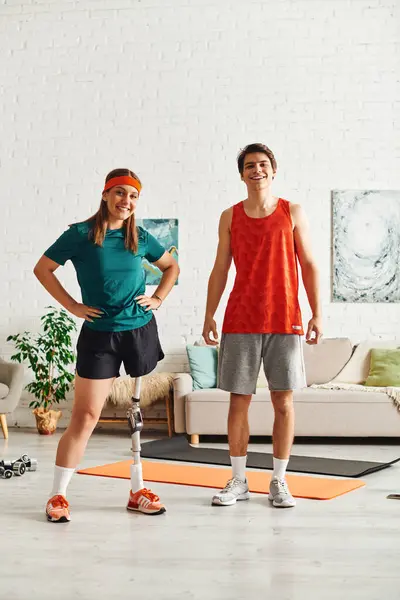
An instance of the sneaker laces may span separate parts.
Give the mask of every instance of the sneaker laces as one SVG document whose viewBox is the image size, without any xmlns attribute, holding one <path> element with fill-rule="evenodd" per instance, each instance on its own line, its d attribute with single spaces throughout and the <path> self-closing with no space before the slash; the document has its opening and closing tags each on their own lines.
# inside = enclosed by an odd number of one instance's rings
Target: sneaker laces
<svg viewBox="0 0 400 600">
<path fill-rule="evenodd" d="M 288 488 L 286 480 L 277 479 L 274 481 L 276 481 L 278 489 L 278 493 L 285 492 L 283 493 L 288 494 L 290 493 Z"/>
<path fill-rule="evenodd" d="M 51 503 L 54 509 L 55 508 L 68 508 L 69 506 L 69 504 L 67 500 L 61 495 L 56 495 L 55 497 L 51 499 Z"/>
<path fill-rule="evenodd" d="M 146 488 L 143 488 L 141 491 L 141 495 L 145 497 L 151 501 L 152 502 L 159 502 L 160 500 L 160 498 L 150 490 Z"/>
<path fill-rule="evenodd" d="M 225 487 L 225 488 L 220 492 L 225 493 L 229 492 L 237 485 L 245 483 L 240 479 L 236 477 L 234 477 L 229 480 L 228 481 Z"/>
</svg>

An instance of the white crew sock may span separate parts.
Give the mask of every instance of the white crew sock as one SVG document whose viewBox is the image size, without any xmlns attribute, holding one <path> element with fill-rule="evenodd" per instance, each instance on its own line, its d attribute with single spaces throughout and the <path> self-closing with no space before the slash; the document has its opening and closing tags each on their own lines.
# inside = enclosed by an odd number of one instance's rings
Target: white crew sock
<svg viewBox="0 0 400 600">
<path fill-rule="evenodd" d="M 142 474 L 142 464 L 131 464 L 130 468 L 131 488 L 133 493 L 137 492 L 139 490 L 144 488 L 144 486 Z"/>
<path fill-rule="evenodd" d="M 68 468 L 62 467 L 55 465 L 54 473 L 53 488 L 52 487 L 51 498 L 55 495 L 61 495 L 66 496 L 66 491 L 75 470 L 74 468 Z"/>
<path fill-rule="evenodd" d="M 274 479 L 284 480 L 289 459 L 280 459 L 273 457 L 273 471 L 272 478 Z"/>
<path fill-rule="evenodd" d="M 247 456 L 239 456 L 235 457 L 231 456 L 230 457 L 232 468 L 232 475 L 242 481 L 246 481 L 246 466 Z"/>
</svg>

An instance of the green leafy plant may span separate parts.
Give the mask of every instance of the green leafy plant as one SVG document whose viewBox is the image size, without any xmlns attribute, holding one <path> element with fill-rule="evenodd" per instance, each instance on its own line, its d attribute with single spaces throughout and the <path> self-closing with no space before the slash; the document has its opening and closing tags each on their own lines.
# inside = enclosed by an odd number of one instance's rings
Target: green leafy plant
<svg viewBox="0 0 400 600">
<path fill-rule="evenodd" d="M 76 330 L 75 322 L 64 309 L 59 310 L 53 307 L 49 306 L 46 314 L 41 317 L 42 331 L 34 336 L 28 332 L 8 336 L 7 341 L 14 341 L 17 351 L 11 358 L 20 363 L 27 361 L 36 379 L 27 385 L 26 389 L 34 395 L 37 400 L 32 401 L 29 406 L 35 408 L 42 407 L 46 410 L 50 410 L 53 404 L 57 404 L 64 400 L 74 378 L 74 374 L 67 369 L 75 360 L 75 356 L 72 350 L 71 333 Z"/>
</svg>

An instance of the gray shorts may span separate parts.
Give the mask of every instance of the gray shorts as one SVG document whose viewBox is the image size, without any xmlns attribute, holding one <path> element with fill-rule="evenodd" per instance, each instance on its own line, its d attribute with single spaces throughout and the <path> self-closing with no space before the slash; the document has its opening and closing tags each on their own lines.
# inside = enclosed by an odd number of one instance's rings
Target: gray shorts
<svg viewBox="0 0 400 600">
<path fill-rule="evenodd" d="M 227 334 L 222 334 L 219 354 L 218 375 L 218 388 L 232 393 L 243 394 L 254 394 L 262 362 L 269 387 L 273 391 L 284 391 L 302 388 L 306 386 L 302 341 L 301 336 L 294 334 Z"/>
</svg>

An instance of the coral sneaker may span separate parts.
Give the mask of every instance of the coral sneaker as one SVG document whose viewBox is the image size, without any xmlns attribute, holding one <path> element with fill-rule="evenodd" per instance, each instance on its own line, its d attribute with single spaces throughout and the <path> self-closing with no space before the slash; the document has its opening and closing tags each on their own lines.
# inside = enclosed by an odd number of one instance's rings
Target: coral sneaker
<svg viewBox="0 0 400 600">
<path fill-rule="evenodd" d="M 129 500 L 127 506 L 127 510 L 141 512 L 145 514 L 155 515 L 165 513 L 166 509 L 163 504 L 161 504 L 159 497 L 150 490 L 146 488 L 143 488 L 134 493 L 130 490 Z"/>
<path fill-rule="evenodd" d="M 69 504 L 65 497 L 61 495 L 55 495 L 47 502 L 46 509 L 46 514 L 48 521 L 56 523 L 60 523 L 69 522 L 70 520 Z"/>
</svg>

